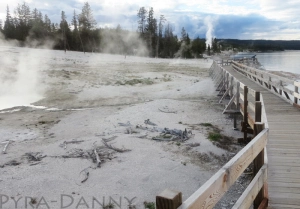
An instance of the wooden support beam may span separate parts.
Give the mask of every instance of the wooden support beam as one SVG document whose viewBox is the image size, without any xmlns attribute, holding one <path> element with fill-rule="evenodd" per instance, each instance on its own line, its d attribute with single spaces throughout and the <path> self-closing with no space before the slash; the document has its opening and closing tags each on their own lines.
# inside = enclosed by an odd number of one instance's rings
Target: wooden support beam
<svg viewBox="0 0 300 209">
<path fill-rule="evenodd" d="M 262 118 L 262 105 L 260 101 L 256 101 L 255 104 L 255 122 L 261 122 Z"/>
<path fill-rule="evenodd" d="M 297 104 L 298 104 L 298 100 L 300 97 L 298 90 L 298 86 L 295 86 L 294 99 L 294 103 Z"/>
<path fill-rule="evenodd" d="M 239 107 L 240 103 L 239 101 L 240 99 L 240 82 L 237 82 L 237 86 L 236 101 L 236 108 L 239 112 L 240 108 L 240 105 Z"/>
<path fill-rule="evenodd" d="M 274 86 L 272 86 L 274 91 L 277 93 L 280 93 L 276 90 L 278 89 Z"/>
<path fill-rule="evenodd" d="M 240 197 L 232 208 L 233 209 L 239 209 L 250 208 L 255 197 L 256 197 L 260 190 L 263 186 L 267 179 L 267 165 L 264 165 L 256 175 L 253 179 L 249 185 Z M 263 200 L 262 204 L 264 202 Z"/>
<path fill-rule="evenodd" d="M 233 95 L 233 84 L 234 78 L 231 74 L 230 78 L 231 76 L 230 80 L 230 84 L 231 88 L 229 94 L 231 98 Z"/>
<path fill-rule="evenodd" d="M 283 83 L 280 79 L 280 83 L 279 86 L 280 84 L 279 90 L 279 94 L 282 95 L 282 91 Z"/>
<path fill-rule="evenodd" d="M 255 106 L 252 102 L 248 102 L 248 106 L 250 109 L 251 110 L 254 112 L 255 112 Z"/>
<path fill-rule="evenodd" d="M 243 122 L 244 126 L 243 128 L 245 129 L 243 130 L 246 130 L 248 122 L 248 113 L 247 109 L 248 105 L 248 87 L 246 86 L 244 86 L 244 106 L 243 104 L 244 108 L 243 109 L 244 115 L 243 119 L 244 123 Z M 244 133 L 244 140 L 248 139 L 247 138 L 247 133 L 246 131 Z"/>
<path fill-rule="evenodd" d="M 264 209 L 268 208 L 268 199 L 266 198 L 265 197 L 258 208 L 259 209 Z"/>
<path fill-rule="evenodd" d="M 226 85 L 226 89 L 229 89 L 229 73 L 226 73 L 226 82 L 225 80 Z"/>
<path fill-rule="evenodd" d="M 234 102 L 235 98 L 237 94 L 235 94 L 231 99 L 223 111 L 223 114 L 226 114 L 229 109 Z M 241 112 L 239 110 L 237 111 L 236 109 L 235 112 Z"/>
<path fill-rule="evenodd" d="M 290 100 L 290 98 L 286 91 L 284 91 L 284 93 L 286 97 L 286 98 Z"/>
<path fill-rule="evenodd" d="M 256 91 L 255 94 L 255 101 L 260 101 L 261 100 L 260 95 L 261 95 L 259 91 Z"/>
<path fill-rule="evenodd" d="M 254 160 L 253 163 L 253 175 L 255 176 L 259 171 L 264 164 L 264 148 L 257 156 Z M 258 209 L 258 208 L 265 197 L 265 187 L 264 185 L 258 193 L 253 203 L 253 209 Z M 264 123 L 258 122 L 256 122 L 254 126 L 254 135 L 257 136 L 264 128 Z"/>
<path fill-rule="evenodd" d="M 216 91 L 218 91 L 222 84 L 222 80 L 221 79 L 217 86 Z"/>
<path fill-rule="evenodd" d="M 220 90 L 219 89 L 219 94 L 216 96 L 221 96 L 223 94 L 220 94 L 221 92 L 225 90 L 226 83 L 224 81 L 224 83 Z"/>
<path fill-rule="evenodd" d="M 223 99 L 227 96 L 229 92 L 232 88 L 232 86 L 230 86 L 225 92 L 222 97 L 219 101 L 219 103 L 221 103 Z"/>
<path fill-rule="evenodd" d="M 157 196 L 156 197 L 156 209 L 177 209 L 182 203 L 182 194 L 183 193 L 179 192 L 173 190 L 167 189 L 165 190 Z"/>
</svg>

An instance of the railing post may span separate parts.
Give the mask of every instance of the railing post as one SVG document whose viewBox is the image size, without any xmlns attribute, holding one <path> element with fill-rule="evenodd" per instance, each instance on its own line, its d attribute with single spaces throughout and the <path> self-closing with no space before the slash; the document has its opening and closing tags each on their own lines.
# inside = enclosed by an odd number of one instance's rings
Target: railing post
<svg viewBox="0 0 300 209">
<path fill-rule="evenodd" d="M 260 100 L 260 92 L 255 92 L 255 122 L 261 122 L 262 116 L 262 106 Z M 256 136 L 258 134 L 257 132 Z"/>
<path fill-rule="evenodd" d="M 280 85 L 279 94 L 282 95 L 283 82 L 280 80 L 280 84 L 278 85 Z"/>
<path fill-rule="evenodd" d="M 231 98 L 233 95 L 233 82 L 234 78 L 235 77 L 231 76 L 230 81 L 230 89 L 229 94 Z"/>
<path fill-rule="evenodd" d="M 225 89 L 227 90 L 229 87 L 229 73 L 226 72 L 226 85 Z"/>
<path fill-rule="evenodd" d="M 264 123 L 262 123 L 262 105 L 260 99 L 260 92 L 256 92 L 255 95 L 255 116 L 254 133 L 254 137 L 258 135 L 264 128 Z M 264 164 L 264 148 L 257 156 L 254 160 L 253 163 L 253 177 L 258 173 L 260 169 Z M 265 192 L 266 186 L 264 185 L 259 192 L 257 196 L 254 201 L 253 206 L 254 209 L 258 209 L 261 204 L 266 197 L 265 196 Z"/>
<path fill-rule="evenodd" d="M 175 191 L 168 189 L 165 190 L 157 196 L 156 197 L 156 209 L 177 209 L 182 203 L 182 193 L 180 192 Z"/>
<path fill-rule="evenodd" d="M 296 97 L 294 97 L 294 103 L 297 104 L 298 104 L 298 98 Z M 298 93 L 299 93 L 298 90 L 298 86 L 295 86 L 295 92 Z"/>
<path fill-rule="evenodd" d="M 247 112 L 248 106 L 248 87 L 246 86 L 244 86 L 244 111 L 243 109 L 244 113 L 243 122 L 244 138 L 244 141 L 247 141 L 247 133 L 248 117 L 248 110 Z"/>
<path fill-rule="evenodd" d="M 240 96 L 240 82 L 237 82 L 237 86 L 236 99 L 236 107 L 237 111 L 240 111 L 240 102 L 239 104 Z M 237 116 L 238 115 L 234 114 L 234 130 L 238 129 L 237 128 Z"/>
</svg>

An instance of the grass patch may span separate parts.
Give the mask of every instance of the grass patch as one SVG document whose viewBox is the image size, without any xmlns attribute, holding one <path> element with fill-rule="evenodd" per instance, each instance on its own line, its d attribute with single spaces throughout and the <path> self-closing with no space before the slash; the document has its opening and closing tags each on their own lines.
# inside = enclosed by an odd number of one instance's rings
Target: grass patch
<svg viewBox="0 0 300 209">
<path fill-rule="evenodd" d="M 201 126 L 208 127 L 212 127 L 212 124 L 210 123 L 200 123 Z"/>
<path fill-rule="evenodd" d="M 119 85 L 130 85 L 132 86 L 138 84 L 151 85 L 155 83 L 149 78 L 145 78 L 147 79 L 137 79 L 125 80 L 124 82 L 118 81 L 114 84 Z"/>
<path fill-rule="evenodd" d="M 222 137 L 223 136 L 219 133 L 213 132 L 209 132 L 208 135 L 208 139 L 211 141 L 219 141 Z"/>
<path fill-rule="evenodd" d="M 156 207 L 155 208 L 155 203 L 153 202 L 144 202 L 144 205 L 146 209 L 155 209 Z"/>
</svg>

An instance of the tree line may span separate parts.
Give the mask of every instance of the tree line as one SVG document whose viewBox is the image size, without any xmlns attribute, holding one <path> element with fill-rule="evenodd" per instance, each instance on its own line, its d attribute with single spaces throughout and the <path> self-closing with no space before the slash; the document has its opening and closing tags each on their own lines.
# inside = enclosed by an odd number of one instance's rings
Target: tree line
<svg viewBox="0 0 300 209">
<path fill-rule="evenodd" d="M 19 41 L 21 45 L 35 43 L 35 46 L 43 45 L 49 41 L 55 42 L 53 49 L 89 52 L 103 52 L 117 54 L 136 54 L 154 57 L 170 58 L 177 57 L 190 58 L 202 56 L 206 48 L 205 40 L 198 37 L 192 40 L 183 26 L 180 37 L 174 34 L 174 26 L 166 19 L 164 15 L 160 15 L 159 18 L 155 18 L 153 7 L 148 8 L 142 7 L 137 11 L 137 20 L 138 26 L 136 31 L 125 30 L 119 25 L 115 28 L 99 28 L 93 14 L 93 12 L 88 2 L 84 3 L 81 11 L 78 15 L 74 9 L 72 16 L 72 20 L 68 24 L 66 13 L 61 11 L 60 23 L 53 23 L 47 14 L 43 15 L 42 12 L 35 8 L 32 11 L 29 6 L 25 3 L 19 4 L 14 10 L 14 15 L 12 16 L 8 5 L 6 11 L 6 17 L 4 23 L 0 20 L 0 29 L 6 39 L 15 39 Z"/>
</svg>

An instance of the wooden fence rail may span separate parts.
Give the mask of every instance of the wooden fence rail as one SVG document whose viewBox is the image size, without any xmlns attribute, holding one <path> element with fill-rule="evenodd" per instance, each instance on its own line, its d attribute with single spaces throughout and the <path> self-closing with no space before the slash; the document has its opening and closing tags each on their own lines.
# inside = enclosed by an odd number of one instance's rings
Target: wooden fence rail
<svg viewBox="0 0 300 209">
<path fill-rule="evenodd" d="M 276 75 L 263 70 L 259 70 L 239 63 L 234 61 L 232 61 L 232 67 L 237 71 L 249 78 L 260 85 L 278 95 L 282 96 L 282 98 L 291 104 L 295 106 L 300 108 L 300 104 L 299 102 L 300 96 L 299 92 L 300 82 L 296 81 Z"/>
<path fill-rule="evenodd" d="M 243 84 L 222 67 L 218 63 L 214 62 L 210 70 L 210 75 L 215 82 L 217 89 L 221 95 L 220 104 L 227 95 L 231 98 L 228 104 L 227 104 L 223 113 L 236 115 L 241 112 L 243 116 L 243 123 L 244 139 L 247 139 L 247 133 L 251 130 L 255 137 L 225 165 L 203 185 L 186 200 L 182 204 L 182 198 L 181 193 L 167 189 L 156 197 L 156 203 L 157 209 L 212 209 L 221 198 L 235 182 L 248 166 L 253 162 L 254 164 L 254 178 L 233 207 L 234 208 L 249 208 L 253 203 L 254 209 L 261 207 L 266 208 L 268 200 L 267 187 L 267 159 L 266 146 L 268 138 L 268 134 L 269 128 L 263 98 L 261 94 Z M 236 117 L 234 117 L 234 127 L 236 127 Z M 225 63 L 234 63 L 232 61 Z"/>
</svg>

